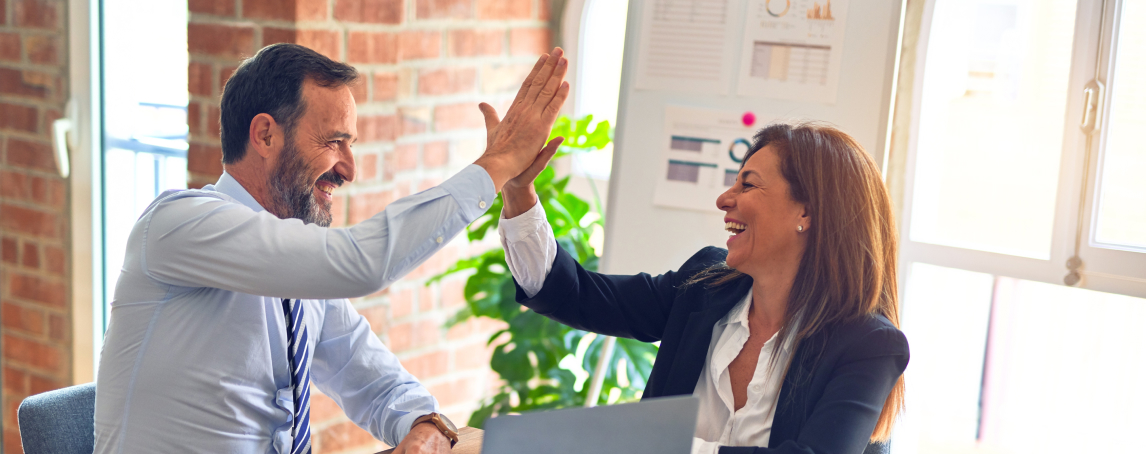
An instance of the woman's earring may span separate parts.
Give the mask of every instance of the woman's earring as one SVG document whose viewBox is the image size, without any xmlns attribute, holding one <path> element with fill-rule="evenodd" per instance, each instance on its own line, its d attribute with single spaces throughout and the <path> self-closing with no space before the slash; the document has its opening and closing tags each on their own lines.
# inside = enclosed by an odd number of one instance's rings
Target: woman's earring
<svg viewBox="0 0 1146 454">
<path fill-rule="evenodd" d="M 798 225 L 797 228 L 797 232 L 803 232 L 804 229 L 802 225 Z"/>
</svg>

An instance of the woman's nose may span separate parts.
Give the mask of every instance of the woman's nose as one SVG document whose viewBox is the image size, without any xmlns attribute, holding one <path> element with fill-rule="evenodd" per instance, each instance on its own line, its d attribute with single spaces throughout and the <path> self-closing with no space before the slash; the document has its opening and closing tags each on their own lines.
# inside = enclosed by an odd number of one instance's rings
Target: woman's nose
<svg viewBox="0 0 1146 454">
<path fill-rule="evenodd" d="M 717 197 L 716 204 L 719 209 L 723 211 L 729 211 L 735 206 L 735 202 L 734 198 L 732 194 L 732 188 L 730 188 Z"/>
</svg>

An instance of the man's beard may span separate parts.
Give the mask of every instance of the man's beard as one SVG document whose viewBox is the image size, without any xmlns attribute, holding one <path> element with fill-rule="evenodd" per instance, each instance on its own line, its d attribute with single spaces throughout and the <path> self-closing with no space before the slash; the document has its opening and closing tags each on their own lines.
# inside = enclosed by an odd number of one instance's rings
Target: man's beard
<svg viewBox="0 0 1146 454">
<path fill-rule="evenodd" d="M 312 223 L 327 228 L 332 223 L 331 201 L 318 199 L 315 194 L 315 185 L 310 183 L 308 175 L 311 170 L 303 160 L 292 140 L 288 138 L 280 156 L 279 162 L 269 179 L 269 185 L 273 208 L 272 212 L 281 218 L 297 218 L 308 224 Z M 345 180 L 332 170 L 320 176 L 317 181 L 329 181 L 336 187 L 340 186 Z"/>
</svg>

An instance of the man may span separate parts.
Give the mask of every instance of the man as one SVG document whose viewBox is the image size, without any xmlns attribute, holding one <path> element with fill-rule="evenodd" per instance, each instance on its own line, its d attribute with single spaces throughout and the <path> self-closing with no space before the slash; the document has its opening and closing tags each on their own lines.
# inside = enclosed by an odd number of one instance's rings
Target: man
<svg viewBox="0 0 1146 454">
<path fill-rule="evenodd" d="M 515 177 L 531 181 L 552 156 L 561 140 L 544 143 L 570 88 L 563 80 L 567 66 L 559 48 L 539 60 L 501 122 L 490 105 L 480 104 L 489 129 L 485 154 L 438 187 L 395 201 L 382 212 L 351 228 L 330 230 L 332 191 L 356 175 L 351 145 L 357 137 L 355 104 L 349 86 L 359 78 L 355 70 L 298 45 L 280 44 L 269 46 L 242 64 L 227 83 L 222 97 L 221 120 L 224 173 L 216 184 L 197 190 L 165 192 L 146 209 L 133 228 L 115 293 L 98 374 L 95 423 L 96 453 L 149 452 L 310 452 L 309 382 L 334 399 L 351 420 L 402 453 L 445 453 L 451 446 L 449 423 L 438 414 L 437 402 L 379 341 L 346 299 L 374 293 L 414 269 L 485 211 L 503 185 Z"/>
</svg>

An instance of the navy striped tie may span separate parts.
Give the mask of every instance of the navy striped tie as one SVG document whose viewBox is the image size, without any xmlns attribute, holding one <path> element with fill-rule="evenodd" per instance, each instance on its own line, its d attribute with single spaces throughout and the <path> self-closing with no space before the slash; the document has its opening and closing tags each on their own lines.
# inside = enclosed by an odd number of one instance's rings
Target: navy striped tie
<svg viewBox="0 0 1146 454">
<path fill-rule="evenodd" d="M 282 302 L 285 315 L 291 371 L 291 383 L 293 387 L 295 407 L 294 414 L 294 422 L 292 430 L 293 440 L 290 454 L 309 454 L 311 451 L 309 419 L 309 399 L 310 395 L 309 380 L 308 335 L 304 318 L 303 304 L 298 300 L 283 299 Z"/>
</svg>

